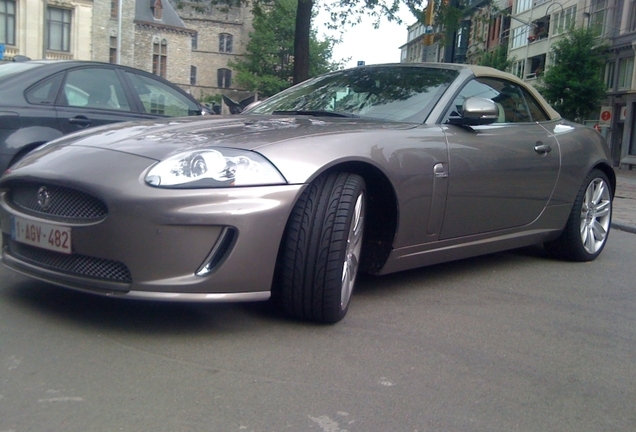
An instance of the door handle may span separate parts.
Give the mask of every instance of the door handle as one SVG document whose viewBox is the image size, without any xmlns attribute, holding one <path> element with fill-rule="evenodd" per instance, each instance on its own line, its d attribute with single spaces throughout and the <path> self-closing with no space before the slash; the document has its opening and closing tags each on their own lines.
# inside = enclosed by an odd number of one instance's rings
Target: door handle
<svg viewBox="0 0 636 432">
<path fill-rule="evenodd" d="M 534 149 L 537 153 L 544 154 L 546 154 L 550 152 L 551 150 L 551 146 L 547 144 L 543 144 L 542 142 L 538 141 L 535 146 Z"/>
<path fill-rule="evenodd" d="M 69 118 L 69 122 L 70 124 L 74 124 L 82 127 L 86 127 L 91 125 L 91 120 L 84 116 L 76 116 L 78 117 Z"/>
</svg>

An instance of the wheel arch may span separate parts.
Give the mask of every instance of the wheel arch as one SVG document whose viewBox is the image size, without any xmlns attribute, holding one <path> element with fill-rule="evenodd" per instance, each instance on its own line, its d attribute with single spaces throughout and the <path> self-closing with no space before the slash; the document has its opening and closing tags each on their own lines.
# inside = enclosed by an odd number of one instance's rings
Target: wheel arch
<svg viewBox="0 0 636 432">
<path fill-rule="evenodd" d="M 613 168 L 609 164 L 605 163 L 599 163 L 592 167 L 591 171 L 597 169 L 603 172 L 609 179 L 612 190 L 612 197 L 614 197 L 616 189 L 616 185 L 617 181 L 616 179 L 616 175 Z"/>
<path fill-rule="evenodd" d="M 39 141 L 37 142 L 30 143 L 24 146 L 17 152 L 13 156 L 9 164 L 10 167 L 15 164 L 22 159 L 25 155 L 39 147 L 45 144 L 48 141 Z"/>
<path fill-rule="evenodd" d="M 397 230 L 399 210 L 396 192 L 388 178 L 381 170 L 371 164 L 359 161 L 348 161 L 330 167 L 319 175 L 323 175 L 332 172 L 347 172 L 361 176 L 365 182 L 367 194 L 366 207 L 366 217 L 363 248 L 361 256 L 362 261 L 360 270 L 367 273 L 377 273 L 384 265 L 392 249 Z"/>
<path fill-rule="evenodd" d="M 9 165 L 13 165 L 27 153 L 49 141 L 62 137 L 64 134 L 60 131 L 53 128 L 41 126 L 33 126 L 17 130 L 5 138 L 4 151 L 8 154 L 12 154 Z"/>
</svg>

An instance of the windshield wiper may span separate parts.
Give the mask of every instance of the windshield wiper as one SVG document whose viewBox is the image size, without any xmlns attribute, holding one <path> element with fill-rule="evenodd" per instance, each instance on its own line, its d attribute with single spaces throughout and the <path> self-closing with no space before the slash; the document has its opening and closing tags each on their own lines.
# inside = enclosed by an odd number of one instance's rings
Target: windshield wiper
<svg viewBox="0 0 636 432">
<path fill-rule="evenodd" d="M 278 110 L 271 113 L 273 115 L 296 115 L 319 116 L 336 117 L 355 118 L 359 118 L 359 116 L 351 113 L 341 112 L 328 111 L 316 110 L 291 110 L 287 111 L 283 110 Z"/>
</svg>

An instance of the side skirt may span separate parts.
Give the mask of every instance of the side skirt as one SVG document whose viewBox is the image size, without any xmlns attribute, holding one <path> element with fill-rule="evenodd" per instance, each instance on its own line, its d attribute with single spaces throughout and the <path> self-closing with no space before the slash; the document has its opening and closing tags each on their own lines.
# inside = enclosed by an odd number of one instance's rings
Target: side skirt
<svg viewBox="0 0 636 432">
<path fill-rule="evenodd" d="M 541 218 L 528 226 L 459 238 L 449 239 L 395 249 L 392 250 L 385 264 L 377 274 L 381 275 L 440 263 L 524 247 L 549 241 L 556 239 L 560 234 L 570 211 L 571 205 L 548 207 Z"/>
</svg>

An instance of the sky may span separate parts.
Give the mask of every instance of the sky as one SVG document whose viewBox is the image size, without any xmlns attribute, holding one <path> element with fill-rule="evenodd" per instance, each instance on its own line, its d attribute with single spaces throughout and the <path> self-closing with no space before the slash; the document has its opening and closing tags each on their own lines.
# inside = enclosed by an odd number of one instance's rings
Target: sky
<svg viewBox="0 0 636 432">
<path fill-rule="evenodd" d="M 390 63 L 400 62 L 401 53 L 399 48 L 407 42 L 408 26 L 417 21 L 408 10 L 404 9 L 398 14 L 403 21 L 401 25 L 383 18 L 378 29 L 373 29 L 373 19 L 364 17 L 362 22 L 351 28 L 346 29 L 341 43 L 335 46 L 332 60 L 339 61 L 352 57 L 349 61 L 345 63 L 345 67 L 355 67 L 358 61 L 363 61 L 367 64 Z M 329 20 L 327 13 L 322 12 L 316 17 L 315 24 L 319 35 L 330 34 L 337 36 L 336 32 L 330 33 L 323 23 Z"/>
</svg>

